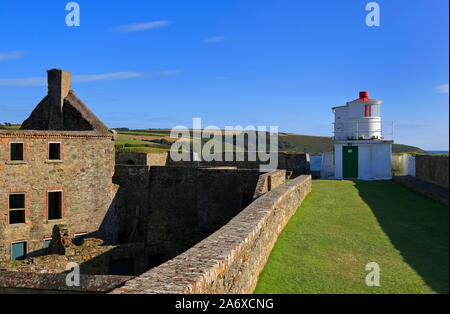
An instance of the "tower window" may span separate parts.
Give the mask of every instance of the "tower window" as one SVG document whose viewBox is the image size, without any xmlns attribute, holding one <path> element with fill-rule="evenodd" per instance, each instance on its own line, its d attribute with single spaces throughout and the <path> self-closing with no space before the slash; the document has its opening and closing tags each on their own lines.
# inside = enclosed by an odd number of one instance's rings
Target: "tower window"
<svg viewBox="0 0 450 314">
<path fill-rule="evenodd" d="M 25 223 L 25 194 L 10 194 L 9 197 L 9 224 L 14 224 Z"/>
<path fill-rule="evenodd" d="M 11 143 L 10 146 L 10 160 L 13 161 L 23 161 L 24 159 L 24 144 L 22 143 Z"/>
<path fill-rule="evenodd" d="M 48 207 L 48 220 L 53 220 L 62 219 L 62 191 L 55 191 L 53 192 L 48 192 L 48 201 L 47 199 Z"/>
</svg>

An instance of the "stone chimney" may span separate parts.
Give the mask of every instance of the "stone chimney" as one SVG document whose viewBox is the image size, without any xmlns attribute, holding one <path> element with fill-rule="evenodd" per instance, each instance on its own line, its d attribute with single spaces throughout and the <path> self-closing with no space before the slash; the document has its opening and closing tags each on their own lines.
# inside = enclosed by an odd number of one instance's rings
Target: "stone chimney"
<svg viewBox="0 0 450 314">
<path fill-rule="evenodd" d="M 71 84 L 71 77 L 70 73 L 62 70 L 56 69 L 51 70 L 47 71 L 48 79 L 48 85 L 49 109 L 49 129 L 54 130 L 59 130 L 63 129 L 63 119 L 62 110 L 63 112 L 64 99 L 68 94 L 70 90 Z"/>
</svg>

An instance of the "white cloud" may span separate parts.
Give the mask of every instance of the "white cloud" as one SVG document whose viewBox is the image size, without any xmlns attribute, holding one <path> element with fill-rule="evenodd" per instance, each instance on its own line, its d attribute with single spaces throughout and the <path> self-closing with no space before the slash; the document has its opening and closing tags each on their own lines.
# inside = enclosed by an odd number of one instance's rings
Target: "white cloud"
<svg viewBox="0 0 450 314">
<path fill-rule="evenodd" d="M 142 77 L 146 74 L 138 72 L 117 72 L 115 73 L 98 74 L 84 75 L 73 75 L 72 78 L 72 82 L 75 83 L 83 83 L 97 81 L 107 81 L 111 80 L 130 79 L 135 78 Z"/>
<path fill-rule="evenodd" d="M 0 52 L 0 61 L 6 60 L 10 60 L 17 59 L 25 55 L 26 54 L 22 51 L 14 51 L 12 52 Z"/>
<path fill-rule="evenodd" d="M 165 77 L 178 74 L 181 71 L 172 70 L 168 71 L 163 71 L 154 73 L 130 72 L 120 72 L 100 74 L 78 75 L 73 75 L 71 79 L 73 83 L 84 83 L 98 81 L 103 81 L 120 80 L 138 78 L 146 78 L 153 79 Z M 32 78 L 12 78 L 0 79 L 0 86 L 25 87 L 42 86 L 46 86 L 48 80 L 44 77 L 34 77 Z"/>
<path fill-rule="evenodd" d="M 449 94 L 449 84 L 447 83 L 448 84 L 444 84 L 437 86 L 436 85 L 436 90 L 438 93 Z"/>
<path fill-rule="evenodd" d="M 173 23 L 170 21 L 163 20 L 161 21 L 156 21 L 143 23 L 139 23 L 124 25 L 115 28 L 114 30 L 120 32 L 134 32 L 152 29 L 155 29 L 164 27 L 168 26 Z"/>
<path fill-rule="evenodd" d="M 226 38 L 222 36 L 218 36 L 214 37 L 208 38 L 204 40 L 207 43 L 217 43 L 222 42 L 226 40 Z"/>
<path fill-rule="evenodd" d="M 159 78 L 166 77 L 178 74 L 181 72 L 178 70 L 169 70 L 167 71 L 163 71 L 150 74 L 145 75 L 145 77 L 155 79 L 155 78 Z"/>
<path fill-rule="evenodd" d="M 36 77 L 32 78 L 15 78 L 11 79 L 5 78 L 7 79 L 0 79 L 0 86 L 17 86 L 21 87 L 26 86 L 45 86 L 46 84 L 46 78 L 44 77 Z"/>
</svg>

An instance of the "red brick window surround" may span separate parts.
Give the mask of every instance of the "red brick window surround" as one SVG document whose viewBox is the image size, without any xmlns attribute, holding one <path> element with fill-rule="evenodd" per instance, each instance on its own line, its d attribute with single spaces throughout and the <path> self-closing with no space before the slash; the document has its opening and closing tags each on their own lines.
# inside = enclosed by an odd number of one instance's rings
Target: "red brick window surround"
<svg viewBox="0 0 450 314">
<path fill-rule="evenodd" d="M 65 192 L 63 186 L 54 186 L 52 187 L 48 187 L 45 189 L 44 202 L 44 206 L 45 214 L 44 216 L 46 221 L 55 220 L 59 220 L 64 219 L 66 210 L 66 205 Z"/>
</svg>

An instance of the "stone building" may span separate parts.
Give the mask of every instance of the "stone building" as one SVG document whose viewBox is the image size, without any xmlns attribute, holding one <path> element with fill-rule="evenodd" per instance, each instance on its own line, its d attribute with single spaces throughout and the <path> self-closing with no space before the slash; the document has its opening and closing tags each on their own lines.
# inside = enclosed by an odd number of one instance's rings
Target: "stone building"
<svg viewBox="0 0 450 314">
<path fill-rule="evenodd" d="M 111 182 L 114 171 L 114 135 L 70 89 L 70 73 L 56 69 L 48 71 L 48 93 L 18 130 L 0 130 L 0 211 L 1 215 L 0 230 L 0 260 L 23 259 L 29 256 L 42 254 L 49 244 L 53 226 L 57 224 L 65 224 L 71 232 L 71 237 L 79 239 L 94 232 L 103 232 L 102 237 L 106 239 L 117 232 L 102 227 L 106 214 L 114 208 L 113 201 L 118 187 Z"/>
</svg>

